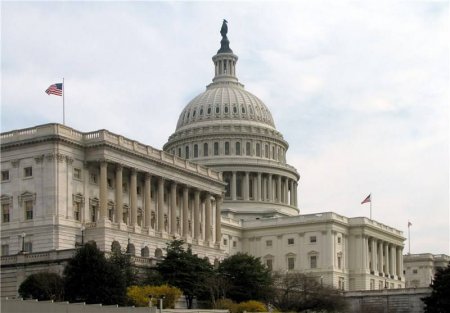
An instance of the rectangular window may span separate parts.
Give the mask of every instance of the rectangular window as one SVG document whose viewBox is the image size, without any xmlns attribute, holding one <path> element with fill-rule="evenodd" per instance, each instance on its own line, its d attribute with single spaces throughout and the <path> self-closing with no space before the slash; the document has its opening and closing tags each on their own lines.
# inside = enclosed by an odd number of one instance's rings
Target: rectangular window
<svg viewBox="0 0 450 313">
<path fill-rule="evenodd" d="M 341 269 L 341 265 L 342 267 L 341 262 L 341 258 L 342 260 L 341 256 L 338 256 L 337 260 L 338 262 L 338 269 Z"/>
<path fill-rule="evenodd" d="M 247 142 L 246 145 L 246 155 L 249 156 L 251 155 L 251 146 L 250 142 Z"/>
<path fill-rule="evenodd" d="M 1 181 L 8 181 L 10 179 L 9 176 L 9 170 L 4 170 L 2 171 L 1 172 Z"/>
<path fill-rule="evenodd" d="M 31 253 L 32 251 L 32 242 L 25 242 L 24 245 L 24 252 L 28 252 Z"/>
<path fill-rule="evenodd" d="M 76 179 L 80 179 L 82 178 L 81 173 L 81 169 L 78 168 L 74 168 L 73 171 L 73 177 Z"/>
<path fill-rule="evenodd" d="M 317 256 L 311 256 L 310 259 L 310 268 L 317 268 Z"/>
<path fill-rule="evenodd" d="M 97 174 L 95 173 L 90 173 L 90 182 L 94 184 L 97 184 L 98 180 Z"/>
<path fill-rule="evenodd" d="M 141 195 L 141 190 L 142 190 L 140 186 L 137 186 L 137 195 Z"/>
<path fill-rule="evenodd" d="M 341 237 L 337 237 L 337 243 L 340 244 L 341 244 Z"/>
<path fill-rule="evenodd" d="M 28 167 L 24 168 L 24 177 L 32 177 L 33 174 L 32 167 Z"/>
<path fill-rule="evenodd" d="M 30 220 L 33 219 L 33 201 L 31 200 L 27 200 L 29 201 L 25 201 L 25 218 L 26 220 Z"/>
<path fill-rule="evenodd" d="M 74 219 L 78 221 L 80 220 L 81 204 L 80 202 L 75 202 L 74 205 Z"/>
<path fill-rule="evenodd" d="M 293 245 L 294 243 L 294 238 L 288 238 L 288 245 Z"/>
<path fill-rule="evenodd" d="M 237 242 L 235 241 L 233 241 L 233 248 L 237 247 Z"/>
<path fill-rule="evenodd" d="M 343 277 L 339 277 L 339 281 L 338 286 L 339 284 L 339 289 L 344 290 L 345 288 L 345 281 Z"/>
<path fill-rule="evenodd" d="M 229 155 L 230 153 L 230 151 L 229 142 L 225 142 L 224 146 L 225 144 L 225 155 Z"/>
<path fill-rule="evenodd" d="M 10 204 L 8 203 L 4 204 L 2 204 L 2 221 L 3 223 L 7 223 L 10 222 Z"/>
<path fill-rule="evenodd" d="M 214 144 L 214 154 L 215 156 L 219 155 L 219 144 L 220 143 L 216 142 Z"/>
<path fill-rule="evenodd" d="M 288 260 L 288 270 L 293 270 L 295 267 L 295 258 L 293 257 L 288 257 L 287 262 Z"/>
<path fill-rule="evenodd" d="M 111 178 L 107 178 L 107 187 L 109 188 L 113 188 L 112 178 L 111 180 Z"/>
<path fill-rule="evenodd" d="M 266 247 L 271 247 L 272 245 L 272 240 L 266 240 Z"/>
<path fill-rule="evenodd" d="M 417 269 L 413 269 L 412 273 L 413 271 L 413 274 L 417 274 L 418 272 L 418 270 Z"/>
<path fill-rule="evenodd" d="M 316 236 L 310 236 L 310 243 L 316 243 L 317 241 L 317 240 Z"/>
<path fill-rule="evenodd" d="M 227 239 L 223 239 L 223 245 L 227 245 L 228 243 Z"/>
<path fill-rule="evenodd" d="M 2 245 L 1 246 L 1 255 L 4 256 L 9 255 L 9 246 L 8 244 L 4 244 Z"/>
<path fill-rule="evenodd" d="M 124 192 L 128 192 L 128 184 L 127 183 L 123 183 L 122 186 L 123 193 Z"/>
<path fill-rule="evenodd" d="M 273 269 L 273 260 L 271 259 L 267 259 L 266 261 L 266 265 L 268 269 L 268 270 L 272 271 Z"/>
</svg>

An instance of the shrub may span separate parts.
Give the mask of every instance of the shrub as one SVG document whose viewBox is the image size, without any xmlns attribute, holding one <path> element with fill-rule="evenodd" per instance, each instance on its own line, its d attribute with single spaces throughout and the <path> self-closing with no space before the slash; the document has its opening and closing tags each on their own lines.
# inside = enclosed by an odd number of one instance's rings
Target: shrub
<svg viewBox="0 0 450 313">
<path fill-rule="evenodd" d="M 240 313 L 245 312 L 243 311 L 250 312 L 266 312 L 268 311 L 264 303 L 257 301 L 253 300 L 249 300 L 249 301 L 242 302 L 238 304 L 237 308 L 237 312 Z"/>
<path fill-rule="evenodd" d="M 214 310 L 215 309 L 222 309 L 227 310 L 231 313 L 237 313 L 238 309 L 238 304 L 233 301 L 230 299 L 220 299 L 215 302 Z"/>
<path fill-rule="evenodd" d="M 127 288 L 127 295 L 129 299 L 135 306 L 142 307 L 148 306 L 148 303 L 151 295 L 153 301 L 152 305 L 159 306 L 158 299 L 164 296 L 163 304 L 163 308 L 174 308 L 175 303 L 182 293 L 180 289 L 167 285 L 155 286 L 151 286 L 148 285 L 144 286 L 131 286 Z"/>
<path fill-rule="evenodd" d="M 19 288 L 19 294 L 24 298 L 31 298 L 41 300 L 59 300 L 59 301 L 63 299 L 63 290 L 64 290 L 62 278 L 58 274 L 54 273 L 43 272 L 30 275 L 23 281 Z"/>
</svg>

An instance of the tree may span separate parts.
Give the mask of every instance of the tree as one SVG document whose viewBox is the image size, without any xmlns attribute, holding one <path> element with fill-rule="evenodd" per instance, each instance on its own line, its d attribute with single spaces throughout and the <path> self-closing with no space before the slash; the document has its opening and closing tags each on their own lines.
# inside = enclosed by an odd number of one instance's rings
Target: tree
<svg viewBox="0 0 450 313">
<path fill-rule="evenodd" d="M 133 267 L 133 263 L 129 254 L 123 253 L 118 249 L 112 250 L 112 252 L 108 260 L 111 263 L 119 269 L 125 281 L 125 285 L 128 287 L 136 284 L 137 282 L 137 270 Z"/>
<path fill-rule="evenodd" d="M 196 255 L 193 254 L 190 246 L 185 250 L 183 246 L 184 242 L 181 240 L 175 240 L 167 244 L 166 255 L 163 260 L 157 265 L 157 269 L 163 278 L 164 281 L 171 285 L 181 289 L 186 299 L 188 309 L 191 309 L 194 297 L 200 297 L 206 294 L 207 290 L 207 286 L 206 282 L 208 277 L 212 274 L 212 265 L 205 259 L 200 258 Z"/>
<path fill-rule="evenodd" d="M 62 277 L 55 273 L 43 272 L 30 275 L 23 281 L 19 288 L 19 294 L 24 298 L 31 298 L 39 300 L 54 300 L 59 301 L 63 300 L 64 289 Z"/>
<path fill-rule="evenodd" d="M 252 300 L 266 300 L 270 294 L 272 289 L 272 281 L 270 271 L 261 263 L 260 259 L 249 255 L 245 253 L 238 253 L 227 258 L 220 263 L 218 270 L 219 273 L 227 278 L 231 286 L 228 290 L 227 297 L 237 302 Z"/>
<path fill-rule="evenodd" d="M 289 311 L 300 312 L 308 310 L 324 312 L 342 312 L 346 311 L 347 303 L 339 291 L 331 287 L 323 285 L 317 281 L 317 277 L 313 277 L 298 273 L 290 273 L 284 274 L 274 273 L 274 279 L 276 287 L 273 294 L 272 301 L 276 308 L 281 311 Z"/>
<path fill-rule="evenodd" d="M 88 243 L 78 249 L 74 257 L 70 259 L 63 272 L 64 278 L 65 296 L 66 300 L 73 302 L 85 302 L 89 304 L 95 303 L 110 304 L 118 304 L 122 305 L 126 303 L 126 288 L 125 279 L 119 267 L 113 263 L 108 261 L 102 252 L 97 248 L 95 244 Z"/>
<path fill-rule="evenodd" d="M 432 290 L 431 295 L 422 299 L 425 304 L 425 313 L 441 313 L 448 312 L 450 305 L 450 297 L 449 299 L 450 291 L 450 264 L 445 268 L 438 268 L 435 274 L 434 279 L 431 285 Z"/>
</svg>

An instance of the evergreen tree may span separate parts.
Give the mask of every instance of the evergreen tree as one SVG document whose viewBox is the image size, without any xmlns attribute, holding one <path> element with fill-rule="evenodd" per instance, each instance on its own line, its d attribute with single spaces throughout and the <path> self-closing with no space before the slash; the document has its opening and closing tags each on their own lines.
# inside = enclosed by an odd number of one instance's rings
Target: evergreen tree
<svg viewBox="0 0 450 313">
<path fill-rule="evenodd" d="M 237 253 L 237 254 L 230 256 L 220 263 L 218 270 L 220 274 L 228 279 L 231 286 L 228 288 L 227 297 L 237 302 L 252 300 L 267 300 L 272 290 L 272 281 L 270 271 L 261 263 L 260 259 L 249 255 L 245 253 Z"/>
<path fill-rule="evenodd" d="M 157 269 L 165 282 L 182 290 L 186 300 L 188 309 L 192 309 L 192 304 L 194 297 L 200 297 L 208 293 L 207 279 L 212 273 L 212 265 L 205 259 L 200 258 L 192 253 L 190 246 L 185 250 L 183 246 L 184 242 L 181 240 L 175 240 L 167 244 L 167 253 L 163 260 L 157 265 Z"/>
<path fill-rule="evenodd" d="M 64 287 L 62 278 L 56 273 L 51 273 L 43 272 L 30 275 L 23 281 L 18 290 L 20 295 L 24 298 L 30 298 L 40 300 L 54 300 L 59 301 L 63 300 Z"/>
<path fill-rule="evenodd" d="M 432 291 L 431 295 L 427 297 L 422 299 L 425 304 L 425 313 L 442 313 L 449 312 L 450 304 L 450 264 L 445 268 L 438 268 L 435 274 L 434 280 L 431 285 Z"/>
<path fill-rule="evenodd" d="M 102 252 L 97 248 L 95 244 L 88 243 L 79 249 L 74 256 L 68 263 L 63 272 L 64 277 L 65 299 L 71 302 L 85 302 L 89 304 L 95 303 L 110 304 L 125 304 L 126 298 L 126 286 L 124 277 L 120 268 L 113 263 L 108 261 Z"/>
</svg>

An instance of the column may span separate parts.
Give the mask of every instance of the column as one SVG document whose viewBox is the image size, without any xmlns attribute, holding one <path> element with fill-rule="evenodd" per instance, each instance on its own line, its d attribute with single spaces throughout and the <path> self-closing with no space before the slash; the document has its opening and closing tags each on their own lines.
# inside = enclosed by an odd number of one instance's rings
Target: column
<svg viewBox="0 0 450 313">
<path fill-rule="evenodd" d="M 298 185 L 297 182 L 294 182 L 294 203 L 295 207 L 298 207 L 298 203 L 297 194 Z"/>
<path fill-rule="evenodd" d="M 273 202 L 274 198 L 273 200 L 273 187 L 272 178 L 272 174 L 269 174 L 268 177 L 268 189 L 269 197 L 268 201 L 271 202 Z"/>
<path fill-rule="evenodd" d="M 194 195 L 194 239 L 197 240 L 199 239 L 200 227 L 199 206 L 200 208 L 200 192 L 199 190 L 195 190 Z"/>
<path fill-rule="evenodd" d="M 221 231 L 221 211 L 222 203 L 223 199 L 222 196 L 216 196 L 216 229 L 215 227 L 216 234 L 216 245 L 218 245 L 220 246 L 222 234 Z"/>
<path fill-rule="evenodd" d="M 100 220 L 103 220 L 107 218 L 107 162 L 105 161 L 101 161 L 100 164 L 100 179 L 99 194 L 100 216 Z"/>
<path fill-rule="evenodd" d="M 385 262 L 384 260 L 385 268 L 385 275 L 388 274 L 389 276 L 390 272 L 389 257 L 389 250 L 388 243 L 384 243 L 384 256 Z"/>
<path fill-rule="evenodd" d="M 396 271 L 396 247 L 393 245 L 392 244 L 390 248 L 391 256 L 391 275 L 395 275 L 394 276 L 397 274 Z"/>
<path fill-rule="evenodd" d="M 362 271 L 365 272 L 367 268 L 367 254 L 368 252 L 367 237 L 364 235 L 361 236 L 362 242 Z"/>
<path fill-rule="evenodd" d="M 189 218 L 188 213 L 189 193 L 189 189 L 186 185 L 183 189 L 183 237 L 186 238 L 188 237 L 189 229 Z"/>
<path fill-rule="evenodd" d="M 130 184 L 130 191 L 129 189 L 130 194 L 130 198 L 131 218 L 131 225 L 136 227 L 137 223 L 137 173 L 136 169 L 133 168 L 131 171 Z"/>
<path fill-rule="evenodd" d="M 289 180 L 290 198 L 289 204 L 292 206 L 294 206 L 294 182 L 291 178 L 291 180 Z"/>
<path fill-rule="evenodd" d="M 232 171 L 232 175 L 231 188 L 231 196 L 232 200 L 236 200 L 237 199 L 236 196 L 236 171 Z"/>
<path fill-rule="evenodd" d="M 371 249 L 372 253 L 371 257 L 372 267 L 372 272 L 373 270 L 375 275 L 376 274 L 377 268 L 377 243 L 374 237 L 373 239 L 372 237 L 371 242 Z"/>
<path fill-rule="evenodd" d="M 278 175 L 277 179 L 276 192 L 276 196 L 277 200 L 276 198 L 277 203 L 281 203 L 281 176 Z"/>
<path fill-rule="evenodd" d="M 123 184 L 123 169 L 122 165 L 118 164 L 116 166 L 116 180 L 115 187 L 116 185 L 115 192 L 116 214 L 116 222 L 120 224 L 121 223 L 123 223 L 123 190 L 122 186 Z"/>
<path fill-rule="evenodd" d="M 403 249 L 402 247 L 398 247 L 397 250 L 397 267 L 398 265 L 397 272 L 397 276 L 402 277 L 403 277 Z"/>
<path fill-rule="evenodd" d="M 205 232 L 205 240 L 208 244 L 211 240 L 211 195 L 208 193 L 206 193 L 205 202 L 205 228 L 204 226 Z"/>
<path fill-rule="evenodd" d="M 283 203 L 288 204 L 289 204 L 288 197 L 288 190 L 289 188 L 288 179 L 289 178 L 285 177 L 284 182 L 284 199 Z"/>
<path fill-rule="evenodd" d="M 145 222 L 145 227 L 151 228 L 151 175 L 148 173 L 146 173 L 145 176 L 144 197 L 144 206 Z"/>
<path fill-rule="evenodd" d="M 253 191 L 253 200 L 256 201 L 257 201 L 258 188 L 257 183 L 257 177 L 256 175 L 252 175 L 250 179 L 251 179 L 252 183 Z"/>
<path fill-rule="evenodd" d="M 378 269 L 379 273 L 383 273 L 384 276 L 383 266 L 384 262 L 383 257 L 383 245 L 382 241 L 379 241 L 378 244 Z"/>
<path fill-rule="evenodd" d="M 262 189 L 262 181 L 261 172 L 258 172 L 257 175 L 257 188 L 256 197 L 256 201 L 261 201 L 262 199 L 262 193 L 261 195 Z"/>
<path fill-rule="evenodd" d="M 158 222 L 157 229 L 160 233 L 164 231 L 164 179 L 160 176 L 158 179 Z"/>
<path fill-rule="evenodd" d="M 246 171 L 245 173 L 244 182 L 244 200 L 247 201 L 249 200 L 249 172 Z"/>
<path fill-rule="evenodd" d="M 177 230 L 176 211 L 177 190 L 177 183 L 172 181 L 171 186 L 171 192 L 170 211 L 170 231 L 171 235 L 175 235 Z"/>
</svg>

